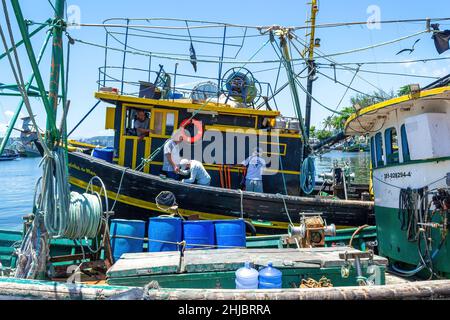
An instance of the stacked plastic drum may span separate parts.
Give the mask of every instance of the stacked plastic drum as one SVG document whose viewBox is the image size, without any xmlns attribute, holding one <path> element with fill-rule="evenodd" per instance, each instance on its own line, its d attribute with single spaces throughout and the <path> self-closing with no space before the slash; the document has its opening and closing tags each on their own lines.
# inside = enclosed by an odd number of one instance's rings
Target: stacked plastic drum
<svg viewBox="0 0 450 320">
<path fill-rule="evenodd" d="M 111 222 L 110 230 L 111 240 L 111 247 L 113 255 L 114 261 L 116 261 L 125 253 L 134 253 L 143 251 L 143 246 L 145 234 L 145 221 L 135 220 L 113 219 Z"/>
<path fill-rule="evenodd" d="M 186 245 L 185 250 L 245 248 L 246 246 L 246 228 L 244 219 L 226 220 L 189 220 L 183 221 L 181 218 L 169 216 L 161 216 L 150 218 L 147 231 L 148 239 L 148 252 L 180 251 L 183 248 L 181 244 L 184 239 Z M 145 233 L 145 221 L 116 219 L 111 221 L 111 232 L 112 238 L 111 243 L 113 252 L 114 260 L 118 260 L 123 253 L 143 252 L 143 248 Z"/>
<path fill-rule="evenodd" d="M 182 240 L 182 219 L 175 217 L 171 217 L 161 216 L 159 217 L 151 218 L 149 223 L 148 234 L 148 252 L 177 251 L 181 249 L 181 247 L 179 244 Z"/>
<path fill-rule="evenodd" d="M 237 219 L 235 220 L 218 220 L 214 222 L 216 242 L 217 249 L 246 248 L 246 230 L 245 221 L 242 219 Z"/>
<path fill-rule="evenodd" d="M 96 158 L 104 160 L 110 163 L 114 162 L 113 161 L 114 155 L 114 149 L 112 148 L 94 148 L 91 155 Z"/>
<path fill-rule="evenodd" d="M 196 221 L 183 221 L 183 229 L 184 239 L 186 243 L 186 249 L 211 249 L 215 247 L 215 237 L 214 222 L 209 220 L 200 220 Z"/>
</svg>

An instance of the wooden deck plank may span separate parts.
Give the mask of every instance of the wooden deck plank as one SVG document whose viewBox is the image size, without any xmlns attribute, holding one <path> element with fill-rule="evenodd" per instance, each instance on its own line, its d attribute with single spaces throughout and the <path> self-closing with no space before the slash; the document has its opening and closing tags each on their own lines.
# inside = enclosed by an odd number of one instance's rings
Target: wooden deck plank
<svg viewBox="0 0 450 320">
<path fill-rule="evenodd" d="M 246 261 L 250 262 L 257 266 L 265 266 L 271 261 L 274 267 L 286 269 L 293 268 L 327 268 L 340 267 L 346 262 L 338 256 L 339 254 L 346 251 L 351 252 L 357 250 L 347 247 L 336 247 L 334 248 L 290 249 L 234 249 L 212 250 L 188 250 L 184 252 L 184 257 L 182 258 L 179 252 L 134 253 L 130 254 L 124 254 L 121 259 L 114 264 L 107 272 L 107 276 L 111 278 L 158 274 L 216 272 L 234 271 L 243 266 Z M 386 265 L 387 261 L 385 258 L 374 256 L 374 263 L 380 265 Z M 360 264 L 364 266 L 368 264 L 368 259 L 363 259 Z"/>
<path fill-rule="evenodd" d="M 181 261 L 181 256 L 180 252 L 172 252 L 169 254 L 162 252 L 160 253 L 149 253 L 127 254 L 123 255 L 107 272 L 107 277 L 122 277 L 153 274 L 163 274 L 178 273 Z"/>
</svg>

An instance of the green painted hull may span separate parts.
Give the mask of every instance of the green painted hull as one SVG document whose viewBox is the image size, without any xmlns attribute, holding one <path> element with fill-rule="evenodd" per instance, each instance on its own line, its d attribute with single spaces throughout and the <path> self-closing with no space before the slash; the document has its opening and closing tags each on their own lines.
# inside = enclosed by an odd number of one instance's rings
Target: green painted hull
<svg viewBox="0 0 450 320">
<path fill-rule="evenodd" d="M 418 252 L 418 245 L 417 241 L 413 242 L 408 241 L 406 231 L 401 231 L 401 223 L 398 217 L 398 209 L 376 206 L 375 211 L 377 226 L 378 249 L 380 255 L 388 258 L 392 262 L 401 262 L 409 265 L 407 270 L 411 269 L 419 263 L 420 259 Z M 450 278 L 450 242 L 446 240 L 433 261 L 433 269 L 446 278 Z M 441 233 L 437 230 L 433 230 L 431 235 L 433 240 L 432 253 L 436 250 L 441 241 Z M 423 241 L 421 247 L 424 248 Z"/>
<path fill-rule="evenodd" d="M 14 230 L 0 230 L 0 261 L 3 267 L 15 267 L 16 262 L 16 258 L 13 254 L 14 250 L 14 246 L 20 242 L 22 238 L 22 232 Z M 247 248 L 280 248 L 287 247 L 282 240 L 283 235 L 272 235 L 268 236 L 257 236 L 247 237 Z M 81 253 L 80 247 L 70 240 L 64 239 L 57 239 L 51 241 L 51 256 Z M 349 241 L 356 228 L 337 229 L 336 236 L 332 237 L 326 237 L 326 247 L 348 245 Z M 366 250 L 366 243 L 376 239 L 376 227 L 372 226 L 361 231 L 355 238 L 352 245 L 357 249 L 364 251 Z M 144 243 L 144 252 L 146 249 Z"/>
<path fill-rule="evenodd" d="M 152 281 L 157 281 L 161 288 L 196 289 L 214 289 L 218 288 L 225 289 L 235 289 L 236 285 L 235 281 L 236 277 L 235 271 L 226 271 L 222 272 L 203 272 L 193 273 L 165 274 L 116 278 L 108 279 L 108 284 L 116 286 L 132 286 L 143 287 Z M 310 268 L 293 268 L 279 269 L 282 273 L 282 288 L 293 288 L 298 287 L 302 280 L 311 278 L 317 281 L 323 277 L 325 277 L 336 287 L 354 286 L 358 285 L 356 273 L 354 268 L 352 268 L 348 278 L 343 278 L 341 274 L 341 267 L 323 268 Z M 380 265 L 381 285 L 385 285 L 385 267 Z M 362 267 L 363 276 L 368 276 L 367 267 Z"/>
</svg>

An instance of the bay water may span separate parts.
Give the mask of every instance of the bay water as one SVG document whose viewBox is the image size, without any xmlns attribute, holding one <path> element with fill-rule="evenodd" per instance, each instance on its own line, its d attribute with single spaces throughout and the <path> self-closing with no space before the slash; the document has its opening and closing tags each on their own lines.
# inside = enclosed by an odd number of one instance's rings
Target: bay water
<svg viewBox="0 0 450 320">
<path fill-rule="evenodd" d="M 0 161 L 0 229 L 7 229 L 22 230 L 22 217 L 32 212 L 34 191 L 36 182 L 43 172 L 39 165 L 41 158 L 22 158 L 12 161 Z M 369 165 L 370 159 L 369 154 L 364 152 L 348 153 L 337 151 L 332 151 L 316 158 L 316 168 L 317 174 L 330 171 L 335 161 L 342 163 L 348 162 L 351 168 L 356 175 L 355 182 L 362 183 L 368 183 L 369 177 Z"/>
</svg>

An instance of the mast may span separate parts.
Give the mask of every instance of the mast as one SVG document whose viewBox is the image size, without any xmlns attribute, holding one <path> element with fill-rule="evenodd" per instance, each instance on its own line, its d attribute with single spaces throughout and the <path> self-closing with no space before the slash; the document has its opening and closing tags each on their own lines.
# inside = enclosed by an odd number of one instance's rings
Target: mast
<svg viewBox="0 0 450 320">
<path fill-rule="evenodd" d="M 62 36 L 64 21 L 64 14 L 65 0 L 55 0 L 55 10 L 54 21 L 55 25 L 52 30 L 53 38 L 52 55 L 50 75 L 49 98 L 50 104 L 53 110 L 53 113 L 55 120 L 57 111 L 59 90 L 61 70 L 61 66 L 63 58 L 63 49 Z"/>
<path fill-rule="evenodd" d="M 319 10 L 317 4 L 317 0 L 312 0 L 311 4 L 311 13 L 310 20 L 306 21 L 307 24 L 310 24 L 310 32 L 305 36 L 309 37 L 308 59 L 307 63 L 308 63 L 307 93 L 306 97 L 305 112 L 305 131 L 306 135 L 305 139 L 309 138 L 310 125 L 311 115 L 312 93 L 313 87 L 313 83 L 315 74 L 314 53 L 314 49 L 316 46 L 315 32 L 316 16 Z"/>
</svg>

